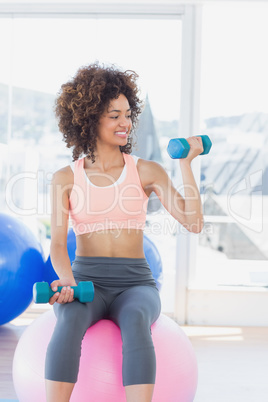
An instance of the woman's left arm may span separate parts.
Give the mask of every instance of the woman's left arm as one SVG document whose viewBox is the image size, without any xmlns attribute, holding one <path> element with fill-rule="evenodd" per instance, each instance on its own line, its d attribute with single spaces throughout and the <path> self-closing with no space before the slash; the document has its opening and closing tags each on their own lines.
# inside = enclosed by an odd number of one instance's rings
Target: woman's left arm
<svg viewBox="0 0 268 402">
<path fill-rule="evenodd" d="M 155 192 L 162 204 L 169 213 L 189 231 L 195 233 L 200 233 L 203 227 L 203 215 L 200 194 L 195 181 L 191 166 L 191 161 L 203 151 L 202 141 L 200 137 L 191 137 L 187 139 L 190 146 L 190 150 L 188 156 L 180 161 L 184 190 L 184 197 L 177 191 L 164 168 L 156 162 L 143 160 L 140 168 L 141 170 L 140 174 L 143 179 L 144 188 L 147 193 Z"/>
</svg>

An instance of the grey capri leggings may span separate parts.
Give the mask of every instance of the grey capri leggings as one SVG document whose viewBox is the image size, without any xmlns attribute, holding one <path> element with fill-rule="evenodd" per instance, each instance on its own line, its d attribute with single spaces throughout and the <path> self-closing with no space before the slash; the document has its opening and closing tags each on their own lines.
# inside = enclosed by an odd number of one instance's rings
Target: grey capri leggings
<svg viewBox="0 0 268 402">
<path fill-rule="evenodd" d="M 76 256 L 72 264 L 72 268 L 76 282 L 91 280 L 94 284 L 95 291 L 93 303 L 81 303 L 77 300 L 64 304 L 54 304 L 54 310 L 57 317 L 56 325 L 50 342 L 47 351 L 45 367 L 45 379 L 55 381 L 75 383 L 77 379 L 81 352 L 81 343 L 87 329 L 103 318 L 111 320 L 120 327 L 123 346 L 123 362 L 122 373 L 124 386 L 138 384 L 155 384 L 156 364 L 155 353 L 151 335 L 151 325 L 158 318 L 161 308 L 160 296 L 146 258 L 85 257 Z"/>
</svg>

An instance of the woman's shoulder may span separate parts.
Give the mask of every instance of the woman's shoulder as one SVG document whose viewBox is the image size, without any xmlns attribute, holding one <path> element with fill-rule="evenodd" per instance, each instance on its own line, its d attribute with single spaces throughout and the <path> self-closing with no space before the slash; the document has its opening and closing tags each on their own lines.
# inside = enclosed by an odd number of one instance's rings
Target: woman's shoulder
<svg viewBox="0 0 268 402">
<path fill-rule="evenodd" d="M 153 173 L 156 171 L 162 170 L 163 168 L 158 162 L 150 160 L 139 158 L 137 162 L 137 168 L 141 170 L 143 172 Z"/>
<path fill-rule="evenodd" d="M 73 183 L 74 177 L 73 171 L 70 165 L 65 166 L 57 170 L 53 173 L 52 180 L 55 184 L 61 184 L 66 185 L 64 184 L 69 184 Z"/>
<path fill-rule="evenodd" d="M 163 167 L 157 162 L 150 160 L 139 158 L 137 164 L 137 169 L 142 182 L 143 182 L 145 186 L 155 181 L 156 177 L 162 173 L 163 169 Z"/>
</svg>

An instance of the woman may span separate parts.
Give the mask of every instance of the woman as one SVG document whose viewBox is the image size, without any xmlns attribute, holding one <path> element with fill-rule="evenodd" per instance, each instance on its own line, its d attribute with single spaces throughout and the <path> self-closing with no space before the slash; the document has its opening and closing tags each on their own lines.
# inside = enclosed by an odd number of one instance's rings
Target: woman
<svg viewBox="0 0 268 402">
<path fill-rule="evenodd" d="M 203 151 L 201 138 L 192 137 L 188 139 L 191 148 L 187 158 L 180 161 L 185 191 L 184 198 L 176 191 L 164 169 L 156 162 L 143 160 L 130 155 L 132 148 L 132 136 L 141 108 L 136 81 L 138 76 L 132 71 L 123 72 L 114 67 L 102 67 L 97 63 L 81 68 L 70 82 L 63 85 L 56 102 L 56 113 L 67 147 L 73 147 L 74 168 L 68 166 L 55 172 L 52 179 L 51 194 L 52 213 L 51 220 L 51 262 L 60 279 L 50 284 L 54 291 L 59 286 L 63 286 L 61 293 L 57 292 L 50 300 L 57 317 L 57 323 L 47 353 L 45 374 L 46 378 L 47 401 L 52 402 L 69 401 L 78 373 L 82 339 L 88 327 L 103 318 L 111 319 L 120 327 L 123 344 L 123 382 L 128 402 L 146 402 L 152 400 L 156 368 L 155 356 L 150 327 L 159 315 L 161 308 L 159 294 L 143 251 L 143 236 L 148 198 L 153 190 L 163 205 L 174 218 L 190 231 L 198 233 L 202 230 L 203 222 L 201 201 L 191 168 L 191 161 Z M 73 291 L 70 287 L 78 284 L 82 280 L 92 280 L 95 288 L 94 302 L 83 304 L 73 298 Z M 75 260 L 71 266 L 67 251 L 67 236 L 69 215 L 71 217 L 77 244 Z"/>
</svg>

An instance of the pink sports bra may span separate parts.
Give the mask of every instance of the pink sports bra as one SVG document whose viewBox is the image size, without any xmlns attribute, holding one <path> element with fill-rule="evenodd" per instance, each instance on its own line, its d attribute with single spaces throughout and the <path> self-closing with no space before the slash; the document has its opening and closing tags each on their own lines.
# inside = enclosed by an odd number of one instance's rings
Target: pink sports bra
<svg viewBox="0 0 268 402">
<path fill-rule="evenodd" d="M 148 198 L 142 187 L 136 164 L 137 157 L 122 153 L 125 163 L 123 170 L 117 182 L 110 176 L 106 176 L 111 179 L 111 185 L 103 187 L 94 185 L 88 178 L 84 169 L 84 163 L 85 157 L 77 160 L 73 163 L 74 183 L 69 199 L 70 209 L 70 216 L 75 234 L 78 235 L 98 231 L 113 230 L 117 232 L 121 229 L 136 229 L 143 230 L 145 226 Z"/>
</svg>

